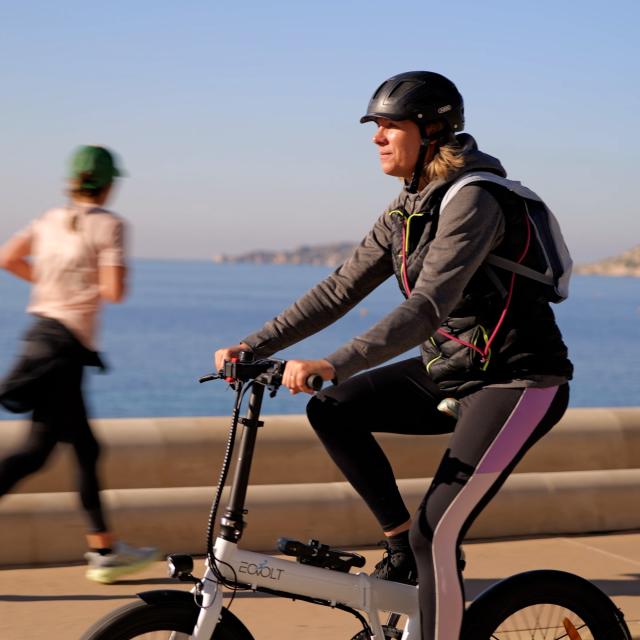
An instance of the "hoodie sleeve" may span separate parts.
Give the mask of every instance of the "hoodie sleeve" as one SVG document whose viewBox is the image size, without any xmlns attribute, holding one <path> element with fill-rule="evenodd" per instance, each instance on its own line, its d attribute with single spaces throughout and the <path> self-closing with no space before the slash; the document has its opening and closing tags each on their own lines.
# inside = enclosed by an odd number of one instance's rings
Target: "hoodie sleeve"
<svg viewBox="0 0 640 640">
<path fill-rule="evenodd" d="M 330 325 L 344 315 L 393 273 L 390 246 L 391 233 L 386 214 L 382 214 L 369 233 L 356 248 L 353 253 L 337 270 L 311 289 L 271 321 L 267 322 L 259 331 L 243 339 L 257 355 L 265 357 L 298 342 Z"/>
<path fill-rule="evenodd" d="M 438 230 L 426 254 L 420 274 L 410 296 L 390 313 L 362 335 L 351 340 L 326 358 L 335 368 L 337 380 L 342 381 L 360 371 L 378 365 L 419 345 L 430 338 L 462 297 L 464 289 L 486 257 L 499 242 L 504 234 L 504 217 L 498 203 L 489 192 L 476 185 L 467 185 L 460 190 L 441 213 Z"/>
</svg>

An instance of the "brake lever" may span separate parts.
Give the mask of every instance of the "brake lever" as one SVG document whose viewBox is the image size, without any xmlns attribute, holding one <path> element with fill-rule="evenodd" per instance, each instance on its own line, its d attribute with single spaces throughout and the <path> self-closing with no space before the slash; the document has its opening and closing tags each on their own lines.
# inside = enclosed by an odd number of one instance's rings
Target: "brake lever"
<svg viewBox="0 0 640 640">
<path fill-rule="evenodd" d="M 217 379 L 220 379 L 222 376 L 218 374 L 215 374 L 211 373 L 213 374 L 208 374 L 203 376 L 198 379 L 199 383 L 202 383 L 210 381 Z"/>
<path fill-rule="evenodd" d="M 270 399 L 271 398 L 275 397 L 281 384 L 281 373 L 278 371 L 269 371 L 261 374 L 254 379 L 254 382 L 263 386 L 268 390 Z"/>
</svg>

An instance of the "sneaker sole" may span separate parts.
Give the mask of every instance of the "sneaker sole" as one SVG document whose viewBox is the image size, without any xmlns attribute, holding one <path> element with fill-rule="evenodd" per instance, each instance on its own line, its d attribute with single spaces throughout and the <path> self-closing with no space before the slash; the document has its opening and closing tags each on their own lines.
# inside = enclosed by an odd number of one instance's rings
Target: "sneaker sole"
<svg viewBox="0 0 640 640">
<path fill-rule="evenodd" d="M 111 584 L 124 575 L 140 571 L 159 559 L 161 554 L 157 553 L 150 557 L 137 563 L 118 567 L 90 568 L 85 573 L 87 579 L 104 584 Z"/>
</svg>

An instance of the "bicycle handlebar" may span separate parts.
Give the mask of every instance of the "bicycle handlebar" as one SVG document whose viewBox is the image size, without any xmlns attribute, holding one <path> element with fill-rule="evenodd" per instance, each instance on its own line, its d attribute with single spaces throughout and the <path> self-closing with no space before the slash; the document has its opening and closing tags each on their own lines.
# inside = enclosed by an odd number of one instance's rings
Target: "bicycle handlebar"
<svg viewBox="0 0 640 640">
<path fill-rule="evenodd" d="M 200 383 L 216 379 L 223 379 L 231 383 L 238 381 L 246 382 L 252 380 L 274 389 L 280 388 L 282 381 L 282 377 L 288 361 L 276 359 L 267 359 L 253 360 L 250 352 L 241 352 L 238 358 L 224 362 L 223 369 L 216 374 L 207 374 L 199 379 Z M 323 378 L 317 374 L 310 374 L 306 381 L 306 385 L 315 391 L 319 391 L 323 385 Z"/>
<path fill-rule="evenodd" d="M 321 391 L 324 381 L 319 374 L 312 374 L 307 377 L 306 383 L 306 387 L 307 386 L 315 391 Z"/>
</svg>

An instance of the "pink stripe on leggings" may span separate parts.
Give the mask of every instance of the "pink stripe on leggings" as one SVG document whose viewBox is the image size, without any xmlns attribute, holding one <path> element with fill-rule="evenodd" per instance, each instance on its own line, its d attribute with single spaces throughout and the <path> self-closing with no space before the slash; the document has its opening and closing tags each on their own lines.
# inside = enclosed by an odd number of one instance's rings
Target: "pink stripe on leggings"
<svg viewBox="0 0 640 640">
<path fill-rule="evenodd" d="M 460 531 L 473 510 L 489 491 L 501 473 L 516 456 L 541 422 L 556 394 L 558 387 L 543 388 L 528 388 L 524 390 L 520 399 L 502 428 L 481 459 L 475 471 L 444 513 L 434 532 L 432 554 L 435 577 L 436 603 L 435 640 L 459 640 L 464 608 L 458 579 L 455 547 Z"/>
<path fill-rule="evenodd" d="M 475 473 L 485 473 L 502 472 L 518 453 L 544 417 L 550 406 L 556 394 L 558 387 L 550 387 L 546 388 L 526 388 L 519 402 L 502 429 L 479 463 Z"/>
</svg>

